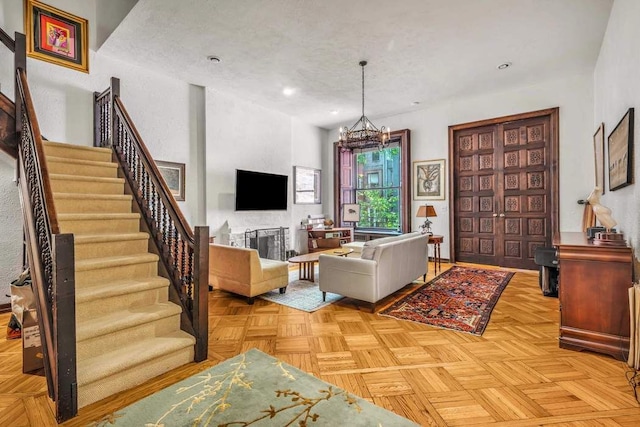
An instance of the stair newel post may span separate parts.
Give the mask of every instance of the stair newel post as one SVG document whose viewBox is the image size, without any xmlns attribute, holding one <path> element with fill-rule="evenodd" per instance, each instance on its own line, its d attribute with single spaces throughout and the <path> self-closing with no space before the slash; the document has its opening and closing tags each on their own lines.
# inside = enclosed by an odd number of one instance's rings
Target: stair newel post
<svg viewBox="0 0 640 427">
<path fill-rule="evenodd" d="M 26 38 L 24 34 L 15 31 L 15 42 L 14 61 L 15 85 L 14 91 L 15 91 L 14 99 L 15 103 L 15 120 L 16 132 L 19 136 L 22 131 L 23 110 L 24 106 L 22 105 L 18 79 L 20 78 L 17 71 L 20 69 L 24 70 L 26 75 L 27 68 L 26 51 Z M 18 143 L 20 140 L 18 137 Z"/>
<path fill-rule="evenodd" d="M 115 97 L 120 97 L 120 80 L 115 77 L 111 77 L 110 82 L 109 109 L 109 128 L 108 132 L 109 136 L 108 141 L 109 147 L 113 147 L 116 138 L 115 134 L 117 130 L 116 125 L 116 120 Z"/>
<path fill-rule="evenodd" d="M 56 365 L 56 417 L 58 422 L 62 422 L 77 415 L 78 407 L 77 384 L 75 302 L 75 285 L 74 240 L 73 234 L 53 234 L 52 251 L 54 256 L 53 275 L 53 319 L 54 327 L 57 332 L 54 336 L 54 348 L 57 361 Z"/>
<path fill-rule="evenodd" d="M 193 278 L 193 298 L 195 299 L 193 307 L 193 326 L 196 334 L 195 361 L 198 362 L 206 360 L 208 347 L 208 287 L 209 265 L 209 226 L 196 226 L 194 232 L 194 257 L 195 263 Z"/>
</svg>

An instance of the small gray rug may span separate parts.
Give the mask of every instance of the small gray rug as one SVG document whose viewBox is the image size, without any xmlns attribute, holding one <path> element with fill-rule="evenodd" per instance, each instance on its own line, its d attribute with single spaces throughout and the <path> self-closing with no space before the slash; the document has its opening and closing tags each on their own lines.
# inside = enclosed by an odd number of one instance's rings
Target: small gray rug
<svg viewBox="0 0 640 427">
<path fill-rule="evenodd" d="M 322 301 L 322 293 L 318 287 L 318 271 L 316 267 L 315 276 L 316 282 L 311 282 L 304 280 L 298 280 L 298 271 L 293 271 L 289 273 L 289 283 L 285 294 L 280 294 L 278 289 L 266 293 L 259 296 L 260 298 L 307 312 L 312 312 L 329 305 L 343 298 L 343 296 L 327 292 L 326 297 L 326 301 Z"/>
</svg>

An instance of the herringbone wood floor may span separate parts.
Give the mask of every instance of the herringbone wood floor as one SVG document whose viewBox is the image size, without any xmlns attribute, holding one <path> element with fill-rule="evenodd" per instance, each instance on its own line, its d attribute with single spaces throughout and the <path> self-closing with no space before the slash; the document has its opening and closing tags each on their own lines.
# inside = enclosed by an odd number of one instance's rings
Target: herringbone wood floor
<svg viewBox="0 0 640 427">
<path fill-rule="evenodd" d="M 484 335 L 479 337 L 388 318 L 369 313 L 366 307 L 347 299 L 310 314 L 258 299 L 252 307 L 243 300 L 222 292 L 210 293 L 210 341 L 209 360 L 205 363 L 189 365 L 155 379 L 137 388 L 107 399 L 80 410 L 78 417 L 64 424 L 68 426 L 84 426 L 143 397 L 250 348 L 255 347 L 422 425 L 455 426 L 480 425 L 511 426 L 640 426 L 640 408 L 625 378 L 626 365 L 607 356 L 558 349 L 558 299 L 542 297 L 537 282 L 537 272 L 516 272 L 499 300 Z M 21 342 L 0 340 L 0 426 L 41 426 L 55 425 L 43 377 L 21 374 Z M 4 328 L 10 316 L 0 315 L 0 325 Z M 400 297 L 400 293 L 382 303 L 381 308 Z M 403 290 L 403 295 L 416 287 L 412 284 Z"/>
</svg>

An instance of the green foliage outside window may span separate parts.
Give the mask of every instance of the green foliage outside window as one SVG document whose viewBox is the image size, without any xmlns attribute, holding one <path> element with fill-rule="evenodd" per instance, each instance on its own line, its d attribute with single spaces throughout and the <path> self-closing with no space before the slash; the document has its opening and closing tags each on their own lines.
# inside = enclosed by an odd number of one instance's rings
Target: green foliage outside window
<svg viewBox="0 0 640 427">
<path fill-rule="evenodd" d="M 400 147 L 390 147 L 379 151 L 375 150 L 364 151 L 356 155 L 356 176 L 354 181 L 356 185 L 355 192 L 356 200 L 360 207 L 360 219 L 357 228 L 378 229 L 396 231 L 400 229 Z M 377 173 L 381 175 L 381 179 L 375 188 L 369 187 L 369 183 L 366 178 L 368 173 Z"/>
</svg>

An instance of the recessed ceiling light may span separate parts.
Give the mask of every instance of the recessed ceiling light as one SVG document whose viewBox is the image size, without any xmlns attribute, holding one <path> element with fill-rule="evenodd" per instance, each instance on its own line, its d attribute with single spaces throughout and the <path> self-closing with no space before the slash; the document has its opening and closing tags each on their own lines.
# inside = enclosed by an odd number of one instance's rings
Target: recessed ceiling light
<svg viewBox="0 0 640 427">
<path fill-rule="evenodd" d="M 222 61 L 221 60 L 219 57 L 212 55 L 208 56 L 207 55 L 207 60 L 208 60 L 214 63 L 218 63 Z"/>
<path fill-rule="evenodd" d="M 283 90 L 283 94 L 286 96 L 292 96 L 296 92 L 295 88 L 287 87 L 286 86 Z"/>
<path fill-rule="evenodd" d="M 512 64 L 511 62 L 506 62 L 497 66 L 497 69 L 502 70 L 509 68 Z"/>
<path fill-rule="evenodd" d="M 332 110 L 331 109 L 330 114 L 335 115 L 337 115 L 339 111 L 337 110 Z"/>
</svg>

